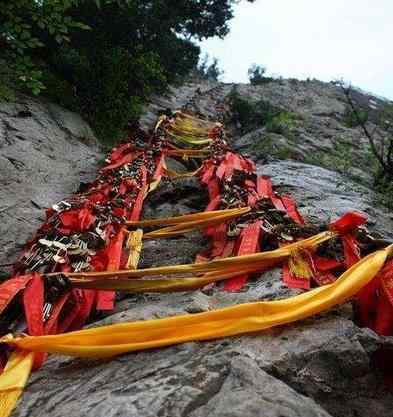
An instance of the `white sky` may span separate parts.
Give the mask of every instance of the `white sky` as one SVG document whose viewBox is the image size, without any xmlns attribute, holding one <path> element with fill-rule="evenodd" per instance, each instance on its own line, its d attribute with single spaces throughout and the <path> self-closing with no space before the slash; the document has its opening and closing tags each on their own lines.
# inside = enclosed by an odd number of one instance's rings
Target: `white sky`
<svg viewBox="0 0 393 417">
<path fill-rule="evenodd" d="M 225 72 L 222 81 L 233 82 L 248 82 L 247 70 L 253 62 L 265 66 L 270 74 L 303 79 L 308 77 L 328 81 L 333 79 L 342 78 L 363 89 L 393 100 L 393 0 L 256 0 L 255 3 L 242 2 L 235 7 L 235 18 L 230 22 L 231 32 L 224 40 L 214 38 L 201 43 L 202 51 L 218 58 L 221 67 Z"/>
</svg>

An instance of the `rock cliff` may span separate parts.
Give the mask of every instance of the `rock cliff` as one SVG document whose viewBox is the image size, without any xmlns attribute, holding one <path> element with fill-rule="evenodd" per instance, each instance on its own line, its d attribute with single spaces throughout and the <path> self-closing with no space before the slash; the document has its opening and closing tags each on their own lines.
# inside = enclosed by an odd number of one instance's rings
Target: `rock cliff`
<svg viewBox="0 0 393 417">
<path fill-rule="evenodd" d="M 218 417 L 346 417 L 393 416 L 393 394 L 387 390 L 381 370 L 375 364 L 380 347 L 393 348 L 393 339 L 379 337 L 368 329 L 360 329 L 353 321 L 352 307 L 349 303 L 333 311 L 293 325 L 258 334 L 210 342 L 194 343 L 122 356 L 111 361 L 90 361 L 51 357 L 40 371 L 33 374 L 14 416 L 121 417 L 125 416 L 152 417 L 202 417 L 207 415 Z M 350 210 L 359 210 L 369 215 L 369 228 L 387 238 L 393 238 L 393 215 L 379 203 L 368 175 L 361 165 L 367 158 L 366 142 L 359 129 L 345 126 L 345 98 L 336 86 L 315 81 L 307 82 L 283 80 L 256 87 L 247 85 L 236 85 L 238 95 L 252 101 L 264 100 L 296 116 L 289 133 L 273 133 L 260 126 L 248 128 L 232 120 L 228 98 L 234 86 L 229 84 L 192 83 L 173 89 L 167 97 L 156 97 L 146 109 L 141 122 L 143 127 L 150 128 L 160 110 L 185 106 L 213 118 L 218 108 L 226 110 L 233 146 L 255 159 L 259 172 L 271 176 L 276 188 L 291 193 L 298 202 L 302 214 L 313 220 L 326 221 Z M 77 188 L 79 182 L 95 172 L 97 162 L 102 156 L 87 125 L 77 116 L 49 104 L 24 98 L 16 104 L 0 106 L 2 132 L 0 137 L 1 183 L 0 213 L 4 230 L 0 237 L 3 248 L 2 264 L 13 260 L 16 245 L 21 245 L 41 220 L 42 209 Z M 196 312 L 242 302 L 287 297 L 296 293 L 282 285 L 279 269 L 264 274 L 238 294 L 210 291 L 189 293 L 134 296 L 119 301 L 115 312 L 94 325 Z M 206 204 L 206 195 L 194 179 L 165 182 L 147 201 L 143 216 L 156 217 L 201 210 Z M 195 254 L 206 244 L 199 234 L 166 241 L 150 241 L 144 248 L 142 266 L 150 266 L 193 261 Z M 366 104 L 378 99 L 359 93 Z M 343 169 L 338 156 L 351 161 Z M 186 169 L 178 162 L 172 161 L 177 170 Z M 350 158 L 341 154 L 344 148 L 351 152 Z"/>
<path fill-rule="evenodd" d="M 45 208 L 60 200 L 77 189 L 81 181 L 88 181 L 94 178 L 97 168 L 97 163 L 102 156 L 92 130 L 78 115 L 53 104 L 20 95 L 15 103 L 0 103 L 0 222 L 1 226 L 0 243 L 0 270 L 5 269 L 14 261 L 22 246 L 42 222 Z"/>
</svg>

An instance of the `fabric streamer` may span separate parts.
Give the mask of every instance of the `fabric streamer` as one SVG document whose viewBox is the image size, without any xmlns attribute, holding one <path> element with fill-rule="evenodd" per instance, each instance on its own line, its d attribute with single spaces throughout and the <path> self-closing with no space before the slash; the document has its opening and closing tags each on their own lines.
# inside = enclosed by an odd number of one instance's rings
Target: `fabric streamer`
<svg viewBox="0 0 393 417">
<path fill-rule="evenodd" d="M 269 177 L 258 174 L 254 163 L 229 147 L 222 124 L 177 111 L 159 117 L 153 132 L 146 133 L 137 128 L 134 135 L 111 151 L 96 181 L 82 185 L 77 194 L 53 206 L 46 211 L 47 218 L 15 266 L 15 276 L 0 284 L 0 313 L 11 322 L 15 313 L 21 315 L 19 324 L 25 320 L 28 334 L 12 335 L 12 325 L 1 334 L 10 333 L 0 338 L 0 417 L 8 417 L 25 387 L 30 372 L 40 367 L 49 353 L 91 358 L 108 358 L 125 353 L 193 341 L 200 341 L 255 332 L 304 319 L 352 299 L 356 301 L 357 314 L 360 322 L 383 335 L 393 335 L 393 244 L 364 257 L 371 249 L 363 250 L 360 230 L 367 220 L 363 213 L 349 212 L 329 225 L 311 225 L 302 217 L 292 196 L 281 195 Z M 128 293 L 189 291 L 215 284 L 227 291 L 239 291 L 251 276 L 277 266 L 283 267 L 283 280 L 288 287 L 304 289 L 304 293 L 284 300 L 247 303 L 201 313 L 105 326 L 80 330 L 94 310 L 113 310 L 116 291 Z M 194 176 L 207 191 L 208 201 L 204 212 L 159 219 L 140 220 L 144 201 L 149 194 L 154 192 L 163 179 L 171 181 Z M 199 255 L 194 264 L 160 266 L 151 268 L 137 269 L 144 239 L 169 238 L 199 229 L 210 243 Z M 166 168 L 167 156 L 185 161 L 195 158 L 187 168 L 194 171 L 179 173 Z M 203 161 L 196 170 L 195 163 L 200 157 Z"/>
<path fill-rule="evenodd" d="M 4 337 L 0 341 L 28 351 L 56 353 L 66 355 L 90 358 L 106 358 L 129 352 L 172 345 L 197 340 L 207 340 L 259 331 L 272 327 L 298 321 L 327 310 L 348 300 L 373 279 L 383 267 L 388 256 L 393 255 L 393 244 L 386 248 L 373 253 L 364 258 L 345 272 L 332 284 L 317 288 L 299 295 L 284 300 L 248 303 L 202 313 L 128 323 L 124 323 L 73 332 L 67 334 L 48 336 Z"/>
</svg>

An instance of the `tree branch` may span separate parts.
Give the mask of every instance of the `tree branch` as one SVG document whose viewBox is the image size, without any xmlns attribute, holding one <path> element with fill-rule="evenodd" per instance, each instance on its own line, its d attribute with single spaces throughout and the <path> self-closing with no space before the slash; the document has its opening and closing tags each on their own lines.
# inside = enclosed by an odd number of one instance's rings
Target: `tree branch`
<svg viewBox="0 0 393 417">
<path fill-rule="evenodd" d="M 353 113 L 355 116 L 357 122 L 361 127 L 363 131 L 369 142 L 371 150 L 374 155 L 378 161 L 384 171 L 391 174 L 392 168 L 387 165 L 383 157 L 383 153 L 382 155 L 379 153 L 375 143 L 373 135 L 371 134 L 366 125 L 366 121 L 365 123 L 360 116 L 359 112 L 352 99 L 350 94 L 351 92 L 351 86 L 345 87 L 343 82 L 340 82 L 339 84 Z"/>
</svg>

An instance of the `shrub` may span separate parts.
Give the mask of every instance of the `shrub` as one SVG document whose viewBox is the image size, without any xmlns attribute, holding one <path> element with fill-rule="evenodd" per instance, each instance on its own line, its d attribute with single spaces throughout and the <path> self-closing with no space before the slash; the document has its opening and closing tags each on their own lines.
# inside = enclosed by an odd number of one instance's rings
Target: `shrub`
<svg viewBox="0 0 393 417">
<path fill-rule="evenodd" d="M 237 0 L 180 0 L 175 2 L 115 0 L 13 0 L 3 2 L 0 11 L 0 68 L 11 68 L 11 79 L 0 75 L 0 96 L 6 97 L 9 91 L 3 85 L 15 86 L 36 94 L 44 92 L 59 103 L 79 112 L 90 121 L 98 134 L 104 140 L 110 142 L 120 137 L 128 123 L 138 118 L 142 105 L 153 91 L 159 93 L 165 90 L 168 84 L 184 76 L 197 66 L 200 49 L 195 41 L 214 36 L 224 37 L 229 31 L 228 22 L 233 16 L 233 7 Z M 208 77 L 219 77 L 218 62 L 214 62 L 208 69 Z"/>
<path fill-rule="evenodd" d="M 231 120 L 236 123 L 240 123 L 243 132 L 249 131 L 255 128 L 263 126 L 271 120 L 275 116 L 279 114 L 279 110 L 266 101 L 260 100 L 254 103 L 251 102 L 242 98 L 238 92 L 234 89 L 230 94 L 231 110 Z"/>
<path fill-rule="evenodd" d="M 360 109 L 357 111 L 358 115 L 356 115 L 354 111 L 349 107 L 347 107 L 344 114 L 344 123 L 347 127 L 352 128 L 360 126 L 368 121 L 368 112 L 364 110 Z"/>
<path fill-rule="evenodd" d="M 214 57 L 212 61 L 209 65 L 209 55 L 205 54 L 203 58 L 197 67 L 196 71 L 196 75 L 202 79 L 209 80 L 218 81 L 224 72 L 219 66 L 218 59 Z"/>
<path fill-rule="evenodd" d="M 242 98 L 236 90 L 233 90 L 230 95 L 231 105 L 231 121 L 235 123 L 240 123 L 242 132 L 245 133 L 259 127 L 265 126 L 267 131 L 288 136 L 295 124 L 295 115 L 292 113 L 281 109 L 264 100 L 260 100 L 254 103 L 248 101 Z"/>
<path fill-rule="evenodd" d="M 267 71 L 265 67 L 259 65 L 253 64 L 248 70 L 248 76 L 249 80 L 252 85 L 258 85 L 271 82 L 273 79 L 272 77 L 268 77 L 265 75 Z"/>
<path fill-rule="evenodd" d="M 393 184 L 391 180 L 389 179 L 390 180 L 381 181 L 377 184 L 376 185 L 377 197 L 377 201 L 385 206 L 391 210 L 393 210 Z"/>
<path fill-rule="evenodd" d="M 295 118 L 293 113 L 286 111 L 282 111 L 279 113 L 266 123 L 266 131 L 287 136 L 290 134 L 295 124 Z"/>
<path fill-rule="evenodd" d="M 79 0 L 48 0 L 44 1 L 26 0 L 14 0 L 3 2 L 0 9 L 0 46 L 2 53 L 0 65 L 6 63 L 12 71 L 12 83 L 37 95 L 45 88 L 42 79 L 42 69 L 36 59 L 41 58 L 37 52 L 45 46 L 44 39 L 50 39 L 52 48 L 70 41 L 69 32 L 73 29 L 88 29 L 88 27 L 76 19 L 72 18 L 67 12 L 73 7 L 78 6 Z"/>
</svg>

